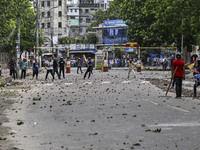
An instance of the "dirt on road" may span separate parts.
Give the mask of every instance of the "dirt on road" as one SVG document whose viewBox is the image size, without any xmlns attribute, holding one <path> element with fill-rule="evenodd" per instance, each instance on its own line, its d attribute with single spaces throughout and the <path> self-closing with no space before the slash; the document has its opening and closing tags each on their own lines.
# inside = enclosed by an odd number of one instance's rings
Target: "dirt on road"
<svg viewBox="0 0 200 150">
<path fill-rule="evenodd" d="M 13 83 L 9 86 L 5 87 L 1 87 L 0 90 L 1 91 L 0 94 L 0 150 L 18 150 L 18 148 L 14 147 L 12 143 L 13 142 L 8 140 L 7 141 L 6 136 L 12 134 L 10 129 L 7 127 L 3 126 L 3 124 L 9 121 L 5 114 L 6 110 L 10 109 L 10 108 L 15 101 L 12 100 L 12 98 L 19 96 L 17 92 L 14 90 L 12 89 L 19 88 L 19 84 Z M 144 80 L 148 81 L 152 84 L 156 86 L 164 91 L 166 91 L 169 81 L 161 79 L 153 79 L 147 78 L 145 79 L 141 79 Z M 188 97 L 192 97 L 193 95 L 193 90 L 190 90 L 183 88 L 183 96 Z M 170 92 L 171 92 L 175 93 L 175 89 L 170 89 L 169 93 Z M 14 133 L 13 136 L 15 136 Z"/>
<path fill-rule="evenodd" d="M 10 100 L 18 95 L 16 93 L 15 91 L 10 89 L 16 86 L 16 83 L 10 83 L 12 84 L 6 87 L 1 87 L 0 90 L 0 150 L 18 150 L 18 148 L 14 147 L 12 141 L 10 141 L 5 137 L 12 134 L 11 130 L 12 131 L 9 127 L 5 127 L 3 124 L 7 122 L 9 122 L 9 120 L 6 116 L 5 112 L 7 111 L 5 110 L 9 110 L 14 102 L 13 100 Z"/>
<path fill-rule="evenodd" d="M 145 80 L 150 82 L 150 83 L 163 90 L 163 91 L 167 91 L 168 85 L 169 85 L 169 81 L 162 79 L 145 79 Z M 182 95 L 185 97 L 193 97 L 193 90 L 191 90 L 185 89 L 183 86 L 182 91 Z M 175 91 L 176 93 L 175 88 L 171 88 L 171 86 L 169 92 L 171 92 L 175 93 Z M 199 96 L 199 93 L 198 94 Z"/>
</svg>

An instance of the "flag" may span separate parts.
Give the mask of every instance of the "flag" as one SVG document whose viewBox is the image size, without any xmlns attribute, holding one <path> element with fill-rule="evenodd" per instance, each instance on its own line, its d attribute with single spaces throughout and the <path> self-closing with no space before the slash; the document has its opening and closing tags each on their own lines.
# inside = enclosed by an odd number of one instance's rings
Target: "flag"
<svg viewBox="0 0 200 150">
<path fill-rule="evenodd" d="M 195 63 L 191 63 L 193 64 L 188 65 L 188 67 L 191 71 L 194 67 Z"/>
</svg>

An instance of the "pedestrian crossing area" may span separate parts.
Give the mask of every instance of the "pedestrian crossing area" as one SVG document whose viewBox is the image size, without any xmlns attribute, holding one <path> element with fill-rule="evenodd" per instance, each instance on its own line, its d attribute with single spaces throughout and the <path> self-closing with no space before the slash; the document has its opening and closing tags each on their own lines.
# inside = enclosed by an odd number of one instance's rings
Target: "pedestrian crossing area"
<svg viewBox="0 0 200 150">
<path fill-rule="evenodd" d="M 92 81 L 78 82 L 80 83 L 75 82 L 77 83 L 71 82 L 65 82 L 64 85 L 69 86 L 71 86 L 75 84 L 82 85 L 87 85 L 98 84 L 102 85 L 117 84 L 115 83 L 120 84 L 133 84 L 137 81 L 133 80 L 126 80 L 122 81 L 99 81 L 101 82 Z M 53 82 L 51 83 L 46 83 L 43 85 L 48 86 L 53 86 L 53 85 L 58 83 L 54 82 L 56 83 Z M 150 84 L 150 82 L 146 81 L 138 81 L 142 84 Z"/>
</svg>

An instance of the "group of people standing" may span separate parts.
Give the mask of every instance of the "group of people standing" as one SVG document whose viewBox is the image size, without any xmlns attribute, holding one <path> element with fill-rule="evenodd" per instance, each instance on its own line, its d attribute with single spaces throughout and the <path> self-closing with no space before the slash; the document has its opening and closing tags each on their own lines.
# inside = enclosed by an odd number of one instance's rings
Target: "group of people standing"
<svg viewBox="0 0 200 150">
<path fill-rule="evenodd" d="M 50 57 L 48 61 L 46 61 L 46 67 L 47 65 L 46 69 L 47 69 L 45 80 L 47 80 L 49 72 L 52 76 L 52 80 L 54 80 L 55 76 L 54 78 L 55 72 L 57 75 L 59 80 L 60 78 L 61 80 L 61 75 L 62 73 L 64 79 L 65 77 L 65 72 L 66 64 L 63 58 L 62 56 L 59 61 L 55 58 L 52 60 Z M 89 73 L 88 77 L 89 79 L 92 73 L 93 67 L 93 62 L 92 62 L 90 57 L 89 56 L 87 63 L 86 61 L 87 69 L 84 75 L 83 79 L 85 79 L 88 73 Z M 77 75 L 79 72 L 80 69 L 81 73 L 83 73 L 82 68 L 82 60 L 79 58 L 78 57 L 76 64 L 77 62 Z"/>
<path fill-rule="evenodd" d="M 11 58 L 11 61 L 9 63 L 10 75 L 13 76 L 14 79 L 18 78 L 18 74 L 19 74 L 18 70 L 17 66 L 18 67 L 17 63 L 14 61 L 14 58 Z M 26 76 L 26 72 L 28 65 L 26 58 L 25 57 L 21 63 L 21 75 L 20 79 L 24 78 L 25 80 Z"/>
<path fill-rule="evenodd" d="M 45 61 L 45 66 L 46 72 L 45 79 L 46 81 L 48 79 L 48 75 L 51 74 L 53 81 L 55 78 L 55 74 L 57 74 L 58 79 L 61 79 L 61 75 L 64 79 L 65 77 L 65 73 L 66 63 L 62 56 L 60 59 L 59 59 L 51 57 Z M 18 78 L 18 74 L 19 74 L 17 63 L 15 62 L 14 58 L 12 58 L 8 65 L 10 70 L 10 74 L 14 79 Z M 28 63 L 25 57 L 21 63 L 20 61 L 21 75 L 20 79 L 24 78 L 25 80 L 27 71 L 28 65 Z M 89 76 L 88 77 L 89 79 L 92 73 L 93 67 L 93 63 L 90 57 L 89 56 L 87 63 L 86 61 L 87 69 L 85 73 L 83 79 L 84 77 L 84 80 L 89 72 Z M 34 80 L 35 76 L 37 80 L 38 78 L 39 68 L 39 64 L 37 61 L 37 59 L 36 58 L 32 65 L 33 77 Z M 82 68 L 82 61 L 79 57 L 76 62 L 77 64 L 77 74 L 79 73 L 79 69 L 81 73 L 83 73 Z"/>
<path fill-rule="evenodd" d="M 181 98 L 182 94 L 182 83 L 185 78 L 185 63 L 181 58 L 181 54 L 177 52 L 176 56 L 177 60 L 176 58 L 172 63 L 172 73 L 176 87 L 176 98 Z M 61 80 L 61 73 L 63 78 L 65 78 L 65 71 L 66 65 L 65 61 L 62 56 L 59 60 L 56 58 L 50 58 L 45 62 L 46 68 L 45 66 L 46 72 L 45 80 L 49 79 L 48 78 L 49 72 L 52 76 L 52 80 L 54 80 L 55 76 L 56 73 L 59 80 L 60 78 Z M 13 57 L 9 63 L 10 74 L 14 79 L 18 78 L 19 71 L 18 73 L 17 69 L 17 64 L 14 60 L 14 58 Z M 85 62 L 87 66 L 87 69 L 83 78 L 84 80 L 89 72 L 88 78 L 90 78 L 91 74 L 93 73 L 93 63 L 90 57 Z M 24 78 L 25 80 L 28 64 L 28 63 L 25 57 L 21 63 L 20 61 L 21 71 L 21 75 L 20 79 Z M 194 98 L 195 96 L 196 98 L 197 94 L 196 88 L 200 85 L 200 74 L 199 70 L 195 70 L 193 74 L 194 74 L 195 81 L 194 88 Z M 129 66 L 128 77 L 129 78 L 130 77 L 130 73 L 133 72 L 135 78 L 136 76 L 134 69 L 135 69 L 138 62 L 135 62 L 131 59 L 127 61 Z M 36 75 L 36 79 L 38 79 L 39 65 L 36 58 L 32 66 L 33 74 L 33 80 Z M 76 62 L 77 68 L 77 74 L 78 74 L 80 69 L 81 74 L 83 73 L 82 68 L 82 61 L 79 57 Z"/>
<path fill-rule="evenodd" d="M 57 58 L 51 59 L 53 58 L 49 58 L 46 62 L 45 60 L 46 65 L 45 69 L 47 70 L 45 78 L 46 81 L 48 78 L 48 77 L 49 72 L 52 76 L 52 80 L 54 80 L 55 76 L 54 78 L 55 72 L 57 75 L 59 80 L 60 78 L 61 80 L 61 74 L 63 74 L 63 78 L 65 78 L 65 70 L 64 72 L 65 68 L 65 60 L 64 62 L 63 57 L 61 57 L 60 60 L 57 60 Z"/>
</svg>

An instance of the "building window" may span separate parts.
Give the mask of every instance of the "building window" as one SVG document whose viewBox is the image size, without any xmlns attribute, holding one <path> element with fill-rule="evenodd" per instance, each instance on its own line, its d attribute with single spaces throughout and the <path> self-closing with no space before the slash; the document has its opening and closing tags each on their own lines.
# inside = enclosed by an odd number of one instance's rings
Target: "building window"
<svg viewBox="0 0 200 150">
<path fill-rule="evenodd" d="M 81 13 L 83 13 L 83 10 L 81 9 L 78 11 Z"/>
<path fill-rule="evenodd" d="M 47 6 L 50 7 L 50 1 L 47 1 Z"/>
<path fill-rule="evenodd" d="M 42 17 L 45 17 L 45 12 L 42 12 Z"/>
<path fill-rule="evenodd" d="M 77 31 L 74 29 L 72 29 L 72 33 L 75 33 Z"/>
<path fill-rule="evenodd" d="M 49 10 L 47 13 L 47 17 L 50 18 L 51 14 Z"/>
<path fill-rule="evenodd" d="M 73 9 L 69 9 L 71 10 L 72 13 L 73 11 Z"/>
<path fill-rule="evenodd" d="M 50 22 L 47 23 L 47 28 L 50 28 L 51 26 Z"/>
<path fill-rule="evenodd" d="M 79 33 L 82 33 L 83 31 L 83 29 L 81 28 L 79 28 Z"/>
<path fill-rule="evenodd" d="M 77 12 L 77 9 L 75 9 L 75 12 Z"/>
<path fill-rule="evenodd" d="M 90 19 L 87 18 L 86 21 L 86 23 L 90 23 Z"/>
<path fill-rule="evenodd" d="M 89 13 L 89 9 L 85 9 L 85 13 Z"/>
<path fill-rule="evenodd" d="M 70 19 L 75 19 L 75 16 L 71 16 Z"/>
<path fill-rule="evenodd" d="M 45 25 L 43 22 L 41 25 L 42 30 L 43 28 L 44 30 Z"/>
<path fill-rule="evenodd" d="M 80 20 L 79 18 L 79 23 L 82 23 L 83 21 L 82 17 Z"/>
<path fill-rule="evenodd" d="M 62 28 L 62 22 L 58 22 L 58 28 Z"/>
<path fill-rule="evenodd" d="M 62 6 L 62 0 L 59 0 L 58 2 L 58 6 Z"/>
<path fill-rule="evenodd" d="M 62 17 L 62 11 L 59 11 L 58 13 L 58 17 Z"/>
<path fill-rule="evenodd" d="M 41 3 L 42 8 L 43 7 L 45 6 L 45 2 L 43 0 Z"/>
</svg>

